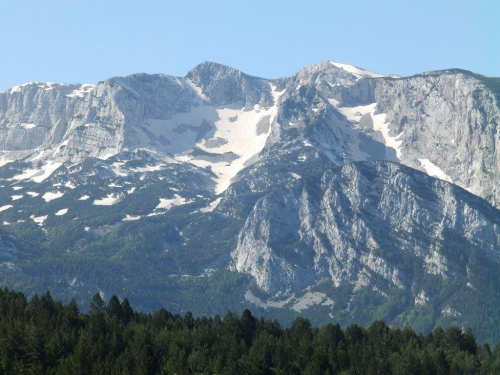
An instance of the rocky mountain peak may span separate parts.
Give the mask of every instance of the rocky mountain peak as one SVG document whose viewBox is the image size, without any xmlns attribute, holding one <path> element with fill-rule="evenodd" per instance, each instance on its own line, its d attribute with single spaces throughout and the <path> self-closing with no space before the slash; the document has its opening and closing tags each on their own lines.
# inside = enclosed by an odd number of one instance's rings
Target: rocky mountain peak
<svg viewBox="0 0 500 375">
<path fill-rule="evenodd" d="M 213 105 L 222 105 L 237 102 L 242 102 L 246 108 L 250 109 L 257 104 L 263 107 L 269 107 L 273 105 L 273 98 L 271 92 L 271 86 L 267 80 L 251 76 L 233 68 L 223 65 L 211 62 L 204 62 L 195 67 L 185 77 L 196 86 L 200 88 L 202 93 L 206 96 L 208 102 Z"/>
</svg>

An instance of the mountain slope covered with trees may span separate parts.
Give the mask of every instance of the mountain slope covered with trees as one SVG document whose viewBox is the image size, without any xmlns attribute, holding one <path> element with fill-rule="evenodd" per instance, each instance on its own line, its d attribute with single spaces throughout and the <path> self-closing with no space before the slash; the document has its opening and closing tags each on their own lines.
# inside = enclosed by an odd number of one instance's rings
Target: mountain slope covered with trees
<svg viewBox="0 0 500 375">
<path fill-rule="evenodd" d="M 288 327 L 284 328 L 275 320 L 256 319 L 248 309 L 240 316 L 233 313 L 222 316 L 194 318 L 192 314 L 174 315 L 164 309 L 148 314 L 134 311 L 126 299 L 120 302 L 114 295 L 106 304 L 99 294 L 94 295 L 87 314 L 80 312 L 75 301 L 65 304 L 53 300 L 49 292 L 28 301 L 24 294 L 6 289 L 0 291 L 0 374 L 407 374 L 498 374 L 500 370 L 500 345 L 492 351 L 487 343 L 479 346 L 471 332 L 452 327 L 445 330 L 437 328 L 427 335 L 418 334 L 410 328 L 391 328 L 378 320 L 366 329 L 353 324 L 344 330 L 337 324 L 329 324 L 319 328 L 313 327 L 307 319 L 298 318 Z"/>
</svg>

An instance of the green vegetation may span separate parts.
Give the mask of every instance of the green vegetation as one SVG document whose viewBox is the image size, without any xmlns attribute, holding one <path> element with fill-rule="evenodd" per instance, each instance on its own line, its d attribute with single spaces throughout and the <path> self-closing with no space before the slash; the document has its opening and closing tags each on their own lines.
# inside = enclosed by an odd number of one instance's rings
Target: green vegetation
<svg viewBox="0 0 500 375">
<path fill-rule="evenodd" d="M 0 256 L 0 286 L 22 291 L 30 298 L 49 289 L 53 297 L 67 303 L 74 297 L 79 306 L 87 306 L 93 293 L 100 290 L 107 295 L 127 296 L 134 307 L 143 312 L 151 312 L 163 307 L 174 313 L 183 314 L 191 310 L 195 316 L 225 314 L 230 310 L 240 315 L 247 307 L 257 316 L 272 317 L 288 327 L 298 315 L 309 319 L 313 325 L 321 326 L 335 321 L 344 329 L 353 323 L 367 328 L 374 320 L 382 320 L 393 326 L 410 326 L 419 333 L 428 334 L 436 327 L 469 327 L 480 342 L 496 345 L 500 338 L 500 279 L 500 264 L 481 251 L 480 246 L 457 236 L 453 231 L 445 231 L 435 238 L 430 238 L 426 227 L 414 225 L 409 233 L 395 227 L 387 234 L 386 229 L 373 230 L 373 235 L 380 247 L 374 250 L 360 247 L 355 237 L 351 235 L 351 247 L 362 253 L 372 252 L 400 271 L 405 284 L 399 286 L 367 267 L 363 270 L 370 280 L 368 285 L 347 283 L 336 286 L 328 276 L 306 290 L 293 290 L 293 295 L 271 295 L 260 290 L 251 276 L 228 269 L 239 232 L 255 203 L 264 193 L 243 193 L 226 197 L 219 207 L 223 211 L 204 214 L 196 212 L 214 200 L 212 194 L 198 187 L 191 189 L 185 180 L 195 178 L 190 172 L 159 171 L 161 179 L 146 175 L 144 179 L 132 174 L 122 179 L 103 180 L 98 173 L 104 173 L 103 161 L 87 160 L 82 182 L 73 181 L 64 176 L 38 184 L 28 181 L 23 182 L 24 188 L 0 196 L 0 205 L 14 205 L 0 214 L 9 225 L 0 226 L 0 235 L 7 246 Z M 400 251 L 400 246 L 409 236 L 429 245 L 441 242 L 440 254 L 449 261 L 442 270 L 431 269 L 421 256 Z M 272 245 L 276 254 L 297 261 L 304 245 L 297 236 L 290 235 Z M 177 190 L 174 186 L 183 187 L 182 196 L 194 202 L 173 207 L 161 216 L 147 216 L 157 208 L 159 197 L 172 198 Z M 282 182 L 293 171 L 276 159 L 270 159 L 269 164 L 261 168 L 260 182 L 273 177 Z M 122 196 L 121 200 L 112 206 L 95 206 L 92 201 L 111 193 Z M 319 172 L 321 164 L 317 162 L 306 163 L 300 172 L 303 181 Z M 307 293 L 321 293 L 323 300 L 294 310 L 294 304 L 308 299 Z M 64 191 L 63 197 L 45 203 L 42 197 L 46 191 Z M 130 166 L 141 168 L 149 163 L 143 159 L 129 161 Z M 31 216 L 48 216 L 42 227 L 34 222 Z M 234 183 L 233 188 L 246 191 L 244 179 Z M 143 216 L 139 221 L 123 221 L 126 215 Z M 249 291 L 262 300 L 261 304 L 245 297 Z M 432 192 L 423 188 L 418 193 L 424 201 Z M 11 171 L 9 165 L 1 170 L 11 176 L 22 172 Z M 320 188 L 310 184 L 310 194 L 320 194 Z M 68 209 L 67 215 L 59 216 L 54 214 L 61 209 Z M 282 302 L 293 298 L 279 307 L 265 302 Z M 23 194 L 22 199 L 12 200 L 13 194 Z M 35 198 L 26 193 L 31 191 L 40 193 Z M 84 194 L 93 197 L 88 200 L 79 200 Z M 493 218 L 497 211 L 484 212 Z M 472 200 L 468 203 L 480 205 L 480 200 Z M 64 187 L 72 181 L 74 188 Z M 327 244 L 328 238 L 317 238 Z M 132 187 L 136 188 L 132 193 L 126 193 Z M 420 294 L 426 297 L 417 301 Z"/>
<path fill-rule="evenodd" d="M 296 318 L 289 328 L 282 328 L 276 320 L 255 319 L 248 309 L 240 316 L 230 312 L 222 319 L 218 314 L 212 318 L 203 317 L 195 319 L 189 311 L 184 316 L 174 315 L 164 309 L 148 314 L 133 311 L 126 299 L 121 302 L 114 296 L 105 304 L 99 294 L 94 295 L 87 314 L 81 313 L 75 300 L 66 305 L 53 300 L 48 291 L 41 297 L 35 296 L 28 302 L 24 294 L 0 289 L 0 374 L 407 374 L 498 374 L 500 370 L 500 345 L 493 352 L 488 345 L 478 345 L 470 331 L 465 332 L 455 326 L 444 330 L 438 327 L 427 335 L 417 334 L 409 327 L 392 329 L 379 320 L 366 329 L 353 324 L 342 330 L 339 324 L 329 324 L 317 329 L 305 318 Z"/>
</svg>

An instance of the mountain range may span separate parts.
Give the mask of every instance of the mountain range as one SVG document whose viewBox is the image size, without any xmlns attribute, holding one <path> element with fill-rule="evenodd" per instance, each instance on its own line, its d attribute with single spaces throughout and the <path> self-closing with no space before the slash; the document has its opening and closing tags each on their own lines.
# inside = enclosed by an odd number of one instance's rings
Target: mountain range
<svg viewBox="0 0 500 375">
<path fill-rule="evenodd" d="M 305 67 L 289 78 L 267 79 L 251 76 L 229 67 L 211 62 L 199 64 L 184 77 L 143 74 L 112 78 L 96 84 L 27 83 L 0 93 L 0 284 L 32 294 L 49 290 L 58 298 L 85 302 L 96 292 L 129 298 L 136 308 L 148 310 L 165 307 L 173 311 L 209 315 L 247 309 L 288 322 L 300 314 L 319 324 L 330 322 L 370 324 L 376 318 L 397 326 L 409 324 L 426 333 L 437 325 L 471 327 L 480 341 L 498 342 L 500 317 L 500 162 L 500 79 L 457 69 L 428 72 L 408 77 L 379 75 L 347 64 L 326 61 Z"/>
</svg>

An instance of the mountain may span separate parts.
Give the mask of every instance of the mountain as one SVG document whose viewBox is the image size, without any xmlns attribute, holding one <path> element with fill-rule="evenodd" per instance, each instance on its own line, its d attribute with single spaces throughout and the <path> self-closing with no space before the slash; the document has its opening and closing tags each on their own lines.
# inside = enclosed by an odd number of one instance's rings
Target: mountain
<svg viewBox="0 0 500 375">
<path fill-rule="evenodd" d="M 139 74 L 84 85 L 32 82 L 0 93 L 0 283 L 31 293 L 49 290 L 60 299 L 86 301 L 95 291 L 127 297 L 144 311 L 164 306 L 175 312 L 191 310 L 197 314 L 211 314 L 251 307 L 259 313 L 289 322 L 297 315 L 309 316 L 316 324 L 329 321 L 369 323 L 376 318 L 398 326 L 408 323 L 427 333 L 437 324 L 471 326 L 480 340 L 498 341 L 499 284 L 496 279 L 499 269 L 500 214 L 499 165 L 500 80 L 457 69 L 423 73 L 409 77 L 385 76 L 344 64 L 327 61 L 303 68 L 293 76 L 271 80 L 251 76 L 229 67 L 207 61 L 195 67 L 185 77 Z"/>
</svg>

